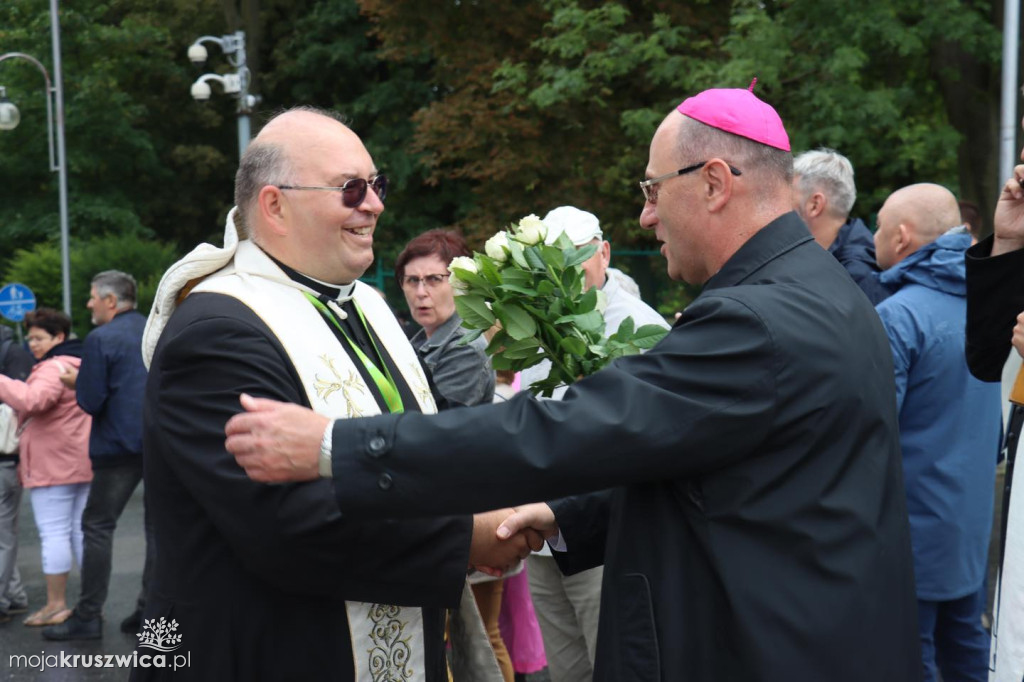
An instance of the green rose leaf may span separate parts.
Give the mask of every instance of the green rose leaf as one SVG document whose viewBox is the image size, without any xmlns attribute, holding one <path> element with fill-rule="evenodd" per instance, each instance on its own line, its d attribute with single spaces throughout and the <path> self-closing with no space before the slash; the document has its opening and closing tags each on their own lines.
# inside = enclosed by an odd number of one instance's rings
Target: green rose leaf
<svg viewBox="0 0 1024 682">
<path fill-rule="evenodd" d="M 659 342 L 668 334 L 669 330 L 654 324 L 648 324 L 640 327 L 631 338 L 632 343 L 638 348 L 643 349 L 647 349 L 651 348 Z"/>
<path fill-rule="evenodd" d="M 580 266 L 575 266 L 564 271 L 562 278 L 563 287 L 568 293 L 567 297 L 571 299 L 575 299 L 579 297 L 582 292 L 584 283 L 584 279 L 582 270 Z"/>
<path fill-rule="evenodd" d="M 522 340 L 534 336 L 537 331 L 536 321 L 523 308 L 514 303 L 502 303 L 494 302 L 494 311 L 501 320 L 503 329 L 515 340 Z"/>
<path fill-rule="evenodd" d="M 547 245 L 537 247 L 541 257 L 548 268 L 557 269 L 563 267 L 564 259 L 561 249 Z"/>
<path fill-rule="evenodd" d="M 567 250 L 571 250 L 575 251 L 576 247 L 565 233 L 563 230 L 554 242 L 553 245 L 564 251 Z"/>
<path fill-rule="evenodd" d="M 556 324 L 565 324 L 563 323 L 573 324 L 583 331 L 592 331 L 599 332 L 603 329 L 604 319 L 601 313 L 595 310 L 583 314 L 568 315 L 560 318 L 555 321 Z"/>
<path fill-rule="evenodd" d="M 487 306 L 483 296 L 471 294 L 455 296 L 455 306 L 466 327 L 472 329 L 486 329 L 491 327 L 496 319 L 493 312 Z"/>
<path fill-rule="evenodd" d="M 575 312 L 578 314 L 588 313 L 596 309 L 598 298 L 598 291 L 596 287 L 591 287 L 579 300 L 579 302 L 575 308 Z"/>
<path fill-rule="evenodd" d="M 500 354 L 504 357 L 513 360 L 519 360 L 528 358 L 534 355 L 538 352 L 540 345 L 539 340 L 533 337 L 511 343 L 502 350 Z"/>
<path fill-rule="evenodd" d="M 533 383 L 527 388 L 535 394 L 545 397 L 551 397 L 555 389 L 565 384 L 558 376 L 550 376 L 547 378 Z"/>
<path fill-rule="evenodd" d="M 559 346 L 562 350 L 576 356 L 583 356 L 587 350 L 587 346 L 585 342 L 578 338 L 574 337 L 565 337 L 561 339 Z"/>
<path fill-rule="evenodd" d="M 514 239 L 510 239 L 508 243 L 511 256 L 514 262 L 522 268 L 527 270 L 530 267 L 524 256 L 524 252 L 522 244 Z"/>
<path fill-rule="evenodd" d="M 538 291 L 536 289 L 510 284 L 503 284 L 498 287 L 499 290 L 504 291 L 518 293 L 528 296 L 533 297 L 538 295 Z"/>
<path fill-rule="evenodd" d="M 458 342 L 458 345 L 463 346 L 470 344 L 482 335 L 487 329 L 477 328 L 463 335 Z"/>
<path fill-rule="evenodd" d="M 452 270 L 459 279 L 469 285 L 471 288 L 482 289 L 484 293 L 489 292 L 492 287 L 490 283 L 478 274 L 455 266 Z"/>
<path fill-rule="evenodd" d="M 532 269 L 540 271 L 545 271 L 547 268 L 544 259 L 540 253 L 540 247 L 534 246 L 524 248 L 524 258 Z"/>
<path fill-rule="evenodd" d="M 582 264 L 596 253 L 598 246 L 597 244 L 589 244 L 577 249 L 571 254 L 567 249 L 563 256 L 564 262 L 564 267 L 569 268 Z"/>
<path fill-rule="evenodd" d="M 534 285 L 536 278 L 533 273 L 511 267 L 505 270 L 501 273 L 502 277 L 502 283 L 506 285 L 511 285 L 529 288 Z"/>
<path fill-rule="evenodd" d="M 537 354 L 526 359 L 517 361 L 515 369 L 519 370 L 523 370 L 536 365 L 546 359 L 545 355 L 541 353 L 537 353 Z"/>
<path fill-rule="evenodd" d="M 480 274 L 492 285 L 500 285 L 502 282 L 502 277 L 499 273 L 499 268 L 495 261 L 489 257 L 485 256 L 479 256 L 476 260 L 480 270 Z"/>
<path fill-rule="evenodd" d="M 499 352 L 502 347 L 508 344 L 510 338 L 504 330 L 500 330 L 495 333 L 485 350 L 488 355 L 493 355 Z"/>
<path fill-rule="evenodd" d="M 519 370 L 520 368 L 519 364 L 511 359 L 501 354 L 496 354 L 491 356 L 491 362 L 493 370 Z"/>
<path fill-rule="evenodd" d="M 632 317 L 626 317 L 620 324 L 614 335 L 620 338 L 626 338 L 633 335 L 635 328 L 635 324 Z"/>
<path fill-rule="evenodd" d="M 569 384 L 573 383 L 581 373 L 581 367 L 579 361 L 574 356 L 568 355 L 563 355 L 563 361 L 565 366 L 570 375 L 563 377 L 564 383 Z"/>
</svg>

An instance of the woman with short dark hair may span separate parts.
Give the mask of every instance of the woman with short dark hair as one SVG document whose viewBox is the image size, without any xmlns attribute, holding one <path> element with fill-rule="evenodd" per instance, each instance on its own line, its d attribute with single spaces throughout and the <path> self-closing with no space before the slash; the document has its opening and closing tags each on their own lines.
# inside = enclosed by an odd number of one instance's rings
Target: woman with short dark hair
<svg viewBox="0 0 1024 682">
<path fill-rule="evenodd" d="M 482 336 L 466 346 L 459 343 L 467 330 L 461 326 L 461 319 L 456 311 L 448 267 L 455 257 L 472 255 L 461 234 L 452 230 L 434 229 L 418 235 L 408 243 L 396 260 L 395 272 L 413 318 L 422 328 L 409 341 L 431 374 L 435 388 L 445 402 L 439 408 L 475 405 L 492 402 L 495 386 L 495 375 L 485 351 L 486 342 Z M 501 637 L 498 624 L 503 583 L 481 574 L 471 581 L 473 593 L 503 678 L 508 682 L 513 682 L 514 671 L 507 649 Z"/>
<path fill-rule="evenodd" d="M 43 307 L 26 315 L 27 339 L 30 351 L 38 361 L 25 382 L 0 375 L 0 399 L 15 410 L 21 429 L 18 471 L 23 487 L 31 490 L 30 497 L 42 547 L 42 565 L 47 585 L 47 603 L 24 621 L 27 626 L 43 626 L 61 623 L 72 614 L 66 603 L 66 586 L 73 555 L 81 567 L 83 551 L 81 521 L 92 476 L 87 446 L 92 419 L 77 404 L 75 392 L 62 384 L 59 377 L 69 368 L 79 369 L 81 354 L 81 341 L 70 338 L 70 319 L 60 311 Z"/>
</svg>

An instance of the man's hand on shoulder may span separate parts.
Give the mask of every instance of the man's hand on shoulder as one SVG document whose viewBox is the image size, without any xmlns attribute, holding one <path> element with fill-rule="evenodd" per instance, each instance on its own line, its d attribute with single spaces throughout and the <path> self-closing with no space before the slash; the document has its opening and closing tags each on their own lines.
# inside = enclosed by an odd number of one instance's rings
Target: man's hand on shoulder
<svg viewBox="0 0 1024 682">
<path fill-rule="evenodd" d="M 59 378 L 62 384 L 69 389 L 75 390 L 78 373 L 78 370 L 74 367 L 66 367 L 60 375 Z"/>
<path fill-rule="evenodd" d="M 226 440 L 225 446 L 252 480 L 264 482 L 308 481 L 317 478 L 320 443 L 324 432 L 331 420 L 302 406 L 241 394 L 241 404 L 246 411 L 231 417 L 225 426 Z"/>
</svg>

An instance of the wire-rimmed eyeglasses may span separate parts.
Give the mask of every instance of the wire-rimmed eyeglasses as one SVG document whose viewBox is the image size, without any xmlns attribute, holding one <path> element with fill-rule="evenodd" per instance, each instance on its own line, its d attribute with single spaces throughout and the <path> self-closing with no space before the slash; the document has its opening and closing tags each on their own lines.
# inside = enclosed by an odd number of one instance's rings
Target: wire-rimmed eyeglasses
<svg viewBox="0 0 1024 682">
<path fill-rule="evenodd" d="M 422 282 L 427 289 L 433 289 L 437 287 L 449 277 L 451 273 L 443 274 L 429 274 L 421 277 L 413 275 L 405 276 L 401 279 L 401 283 L 402 287 L 411 290 L 416 290 Z"/>
<path fill-rule="evenodd" d="M 639 184 L 647 202 L 653 205 L 657 203 L 658 187 L 664 181 L 690 173 L 699 169 L 706 165 L 709 161 L 703 161 L 698 163 L 658 177 L 642 181 Z M 729 164 L 729 169 L 734 176 L 740 176 L 743 172 Z"/>
</svg>

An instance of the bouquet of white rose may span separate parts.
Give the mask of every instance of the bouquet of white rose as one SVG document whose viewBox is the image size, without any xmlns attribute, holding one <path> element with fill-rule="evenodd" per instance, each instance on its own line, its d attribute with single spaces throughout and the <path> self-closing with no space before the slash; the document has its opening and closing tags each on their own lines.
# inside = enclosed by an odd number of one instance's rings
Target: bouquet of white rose
<svg viewBox="0 0 1024 682">
<path fill-rule="evenodd" d="M 546 244 L 547 227 L 536 215 L 528 215 L 507 231 L 498 232 L 486 242 L 484 255 L 478 252 L 471 257 L 456 257 L 449 265 L 450 281 L 456 293 L 455 303 L 464 327 L 471 330 L 461 342 L 468 343 L 496 325 L 498 329 L 486 347 L 495 369 L 522 370 L 548 359 L 552 366 L 549 377 L 528 387 L 536 394 L 549 396 L 556 387 L 569 384 L 602 368 L 613 359 L 652 347 L 666 334 L 666 330 L 656 325 L 644 325 L 637 330 L 631 317 L 624 320 L 615 333 L 605 338 L 602 295 L 596 287 L 585 291 L 582 264 L 596 252 L 596 245 L 574 246 L 564 233 L 552 244 Z"/>
</svg>

